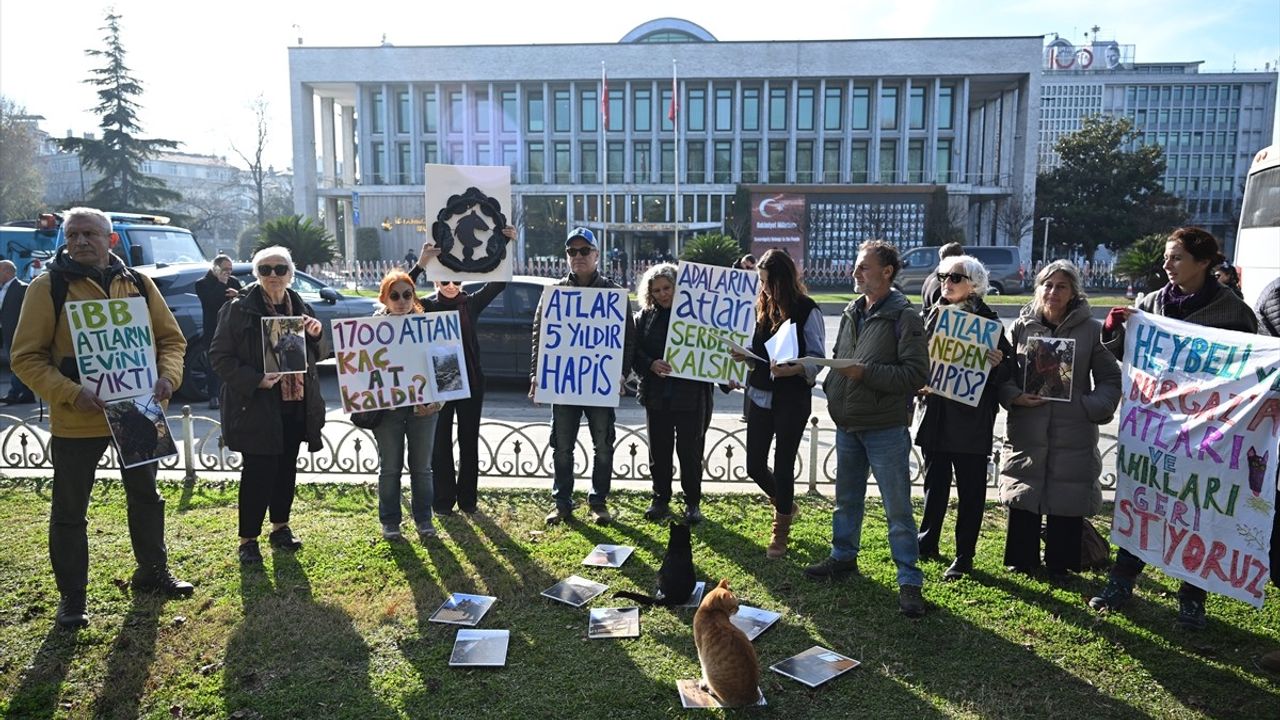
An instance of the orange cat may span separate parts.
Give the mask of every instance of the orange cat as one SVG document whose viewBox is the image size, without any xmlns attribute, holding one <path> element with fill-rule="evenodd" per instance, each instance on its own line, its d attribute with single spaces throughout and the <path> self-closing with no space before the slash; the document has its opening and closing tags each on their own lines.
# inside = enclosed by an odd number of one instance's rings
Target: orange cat
<svg viewBox="0 0 1280 720">
<path fill-rule="evenodd" d="M 715 694 L 725 707 L 739 707 L 755 705 L 759 698 L 759 664 L 754 647 L 743 632 L 730 622 L 730 616 L 738 611 L 738 598 L 729 590 L 729 581 L 723 578 L 716 587 L 706 594 L 695 614 L 693 625 L 694 638 L 702 670 L 701 686 Z"/>
</svg>

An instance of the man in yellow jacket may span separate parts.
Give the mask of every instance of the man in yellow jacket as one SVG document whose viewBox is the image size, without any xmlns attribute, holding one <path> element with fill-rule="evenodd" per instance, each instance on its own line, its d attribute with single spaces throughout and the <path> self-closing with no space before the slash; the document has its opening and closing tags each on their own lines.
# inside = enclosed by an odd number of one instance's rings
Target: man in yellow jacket
<svg viewBox="0 0 1280 720">
<path fill-rule="evenodd" d="M 166 402 L 181 381 L 186 341 L 176 321 L 151 279 L 130 269 L 111 252 L 112 224 L 107 214 L 92 208 L 75 208 L 64 213 L 63 232 L 66 242 L 44 273 L 32 282 L 25 296 L 11 351 L 11 368 L 35 393 L 49 402 L 51 419 L 50 452 L 54 469 L 49 540 L 50 557 L 61 598 L 56 617 L 58 625 L 70 629 L 87 625 L 86 590 L 88 578 L 87 508 L 97 465 L 112 439 L 104 411 L 105 404 L 93 391 L 81 384 L 69 324 L 62 306 L 55 310 L 55 297 L 69 301 L 146 296 L 154 339 L 159 376 L 153 389 L 156 400 Z M 134 589 L 184 597 L 193 594 L 193 585 L 176 579 L 169 571 L 164 536 L 164 501 L 156 487 L 156 464 L 150 463 L 121 471 L 127 499 L 130 536 L 138 568 L 133 577 Z"/>
</svg>

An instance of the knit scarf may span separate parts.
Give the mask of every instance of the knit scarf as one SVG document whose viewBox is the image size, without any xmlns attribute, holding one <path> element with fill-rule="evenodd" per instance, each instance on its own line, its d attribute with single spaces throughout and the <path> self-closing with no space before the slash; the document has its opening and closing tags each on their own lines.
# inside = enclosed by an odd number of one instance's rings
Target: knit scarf
<svg viewBox="0 0 1280 720">
<path fill-rule="evenodd" d="M 1216 294 L 1220 286 L 1219 281 L 1210 273 L 1203 286 L 1194 293 L 1185 293 L 1179 289 L 1175 283 L 1169 282 L 1161 292 L 1161 301 L 1164 308 L 1164 316 L 1175 319 L 1182 319 L 1194 312 L 1206 306 Z"/>
<path fill-rule="evenodd" d="M 290 373 L 282 375 L 278 384 L 282 394 L 282 400 L 288 402 L 304 400 L 304 383 L 305 373 Z M 293 311 L 290 294 L 287 290 L 284 294 L 284 313 L 277 312 L 276 308 L 264 291 L 262 291 L 264 314 L 268 316 L 293 316 Z"/>
</svg>

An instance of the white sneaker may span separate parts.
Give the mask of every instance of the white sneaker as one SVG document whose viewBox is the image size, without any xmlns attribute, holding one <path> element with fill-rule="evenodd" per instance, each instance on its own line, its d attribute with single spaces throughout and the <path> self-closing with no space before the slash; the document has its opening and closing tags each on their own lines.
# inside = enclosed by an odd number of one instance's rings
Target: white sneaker
<svg viewBox="0 0 1280 720">
<path fill-rule="evenodd" d="M 387 540 L 399 540 L 403 537 L 398 525 L 383 524 L 382 527 L 382 537 Z"/>
<path fill-rule="evenodd" d="M 433 520 L 429 519 L 423 522 L 417 523 L 416 527 L 419 535 L 422 538 L 437 537 L 437 531 Z"/>
</svg>

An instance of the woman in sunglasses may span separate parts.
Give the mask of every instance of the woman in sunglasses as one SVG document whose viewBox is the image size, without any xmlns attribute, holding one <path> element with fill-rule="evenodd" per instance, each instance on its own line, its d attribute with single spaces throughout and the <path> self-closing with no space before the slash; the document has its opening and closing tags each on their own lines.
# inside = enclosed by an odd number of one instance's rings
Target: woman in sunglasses
<svg viewBox="0 0 1280 720">
<path fill-rule="evenodd" d="M 1013 349 L 1002 331 L 997 344 L 987 355 L 986 382 L 976 407 L 929 392 L 928 386 L 921 390 L 925 411 L 915 439 L 923 454 L 925 469 L 925 501 L 918 537 L 921 559 L 940 560 L 939 546 L 954 472 L 959 504 L 955 524 L 955 557 L 943 576 L 943 580 L 956 580 L 971 572 L 986 498 L 987 463 L 992 444 L 999 386 L 1011 376 Z M 945 307 L 998 321 L 997 315 L 983 300 L 988 284 L 988 271 L 976 258 L 966 255 L 943 258 L 936 271 L 939 290 L 939 300 L 924 312 L 926 331 L 931 338 Z"/>
<path fill-rule="evenodd" d="M 453 515 L 455 504 L 463 513 L 472 514 L 478 511 L 477 496 L 479 458 L 478 446 L 485 385 L 480 360 L 476 323 L 485 309 L 506 287 L 506 282 L 489 282 L 473 293 L 464 292 L 459 281 L 435 281 L 435 294 L 420 301 L 427 312 L 457 310 L 460 318 L 466 366 L 471 393 L 470 398 L 448 402 L 441 411 L 437 423 L 432 465 L 434 482 L 434 512 L 443 516 Z M 418 263 L 408 274 L 415 282 L 430 262 L 441 253 L 439 248 L 430 243 L 424 243 Z M 458 428 L 459 462 L 456 471 L 453 448 L 453 430 L 455 414 Z M 502 231 L 508 242 L 517 237 L 514 227 L 506 226 Z"/>
<path fill-rule="evenodd" d="M 402 519 L 401 498 L 401 476 L 407 444 L 412 515 L 419 538 L 424 541 L 437 535 L 433 520 L 433 497 L 432 456 L 439 411 L 443 402 L 395 408 L 384 412 L 372 431 L 380 452 L 380 468 L 378 480 L 379 516 L 383 537 L 388 540 L 400 540 L 402 536 L 400 529 Z M 382 279 L 379 299 L 382 306 L 373 316 L 394 316 L 425 312 L 416 295 L 414 281 L 403 270 L 392 270 Z"/>
<path fill-rule="evenodd" d="M 229 448 L 242 454 L 243 460 L 239 490 L 239 559 L 244 566 L 262 563 L 258 541 L 264 517 L 269 511 L 272 529 L 268 539 L 276 550 L 294 551 L 302 544 L 289 527 L 297 470 L 297 458 L 301 443 L 305 441 L 311 453 L 322 449 L 321 430 L 325 420 L 325 403 L 321 395 L 316 363 L 328 354 L 320 324 L 310 306 L 290 287 L 295 271 L 289 249 L 275 245 L 256 252 L 252 263 L 257 280 L 222 308 L 209 352 L 210 364 L 221 380 L 221 417 L 223 438 Z M 267 373 L 264 369 L 264 339 L 263 318 L 275 316 L 303 316 L 307 362 L 306 372 L 298 374 Z"/>
</svg>

